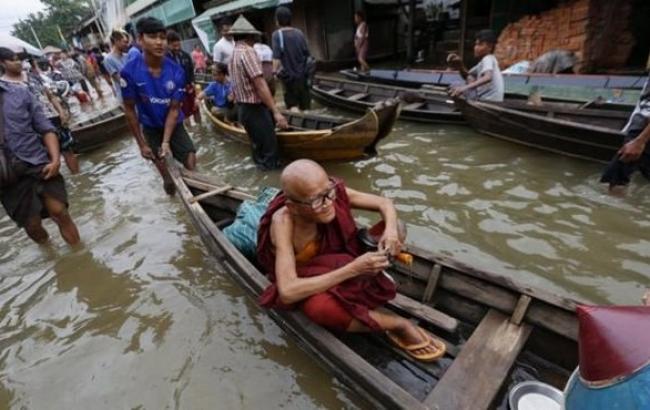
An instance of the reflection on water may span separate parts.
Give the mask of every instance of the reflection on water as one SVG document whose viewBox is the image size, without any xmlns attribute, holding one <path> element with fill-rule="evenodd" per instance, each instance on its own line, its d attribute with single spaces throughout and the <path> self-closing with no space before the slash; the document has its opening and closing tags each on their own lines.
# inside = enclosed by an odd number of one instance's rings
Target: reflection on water
<svg viewBox="0 0 650 410">
<path fill-rule="evenodd" d="M 82 174 L 67 178 L 72 213 L 79 226 L 85 246 L 71 251 L 58 236 L 52 222 L 45 223 L 53 238 L 49 246 L 37 247 L 2 213 L 0 225 L 0 408 L 291 408 L 335 408 L 360 406 L 356 399 L 304 354 L 218 267 L 202 245 L 179 201 L 165 196 L 154 168 L 142 161 L 132 141 L 126 137 L 82 158 Z M 597 302 L 638 303 L 643 285 L 650 283 L 650 241 L 644 233 L 650 226 L 650 186 L 636 180 L 625 200 L 607 197 L 597 182 L 600 166 L 535 151 L 481 136 L 465 128 L 399 123 L 392 135 L 379 146 L 379 156 L 355 162 L 327 164 L 328 172 L 345 178 L 350 186 L 393 197 L 402 216 L 409 224 L 410 241 L 437 252 L 550 289 Z M 277 184 L 279 173 L 259 173 L 249 159 L 249 148 L 214 134 L 208 125 L 193 129 L 201 170 L 252 192 L 262 186 Z"/>
</svg>

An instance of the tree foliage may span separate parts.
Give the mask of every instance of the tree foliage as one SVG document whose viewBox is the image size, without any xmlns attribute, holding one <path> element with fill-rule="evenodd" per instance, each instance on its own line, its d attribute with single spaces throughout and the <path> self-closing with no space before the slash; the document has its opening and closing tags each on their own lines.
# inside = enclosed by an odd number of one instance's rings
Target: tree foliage
<svg viewBox="0 0 650 410">
<path fill-rule="evenodd" d="M 91 16 L 92 12 L 89 4 L 84 0 L 39 0 L 46 6 L 44 11 L 29 14 L 27 18 L 21 20 L 17 23 L 13 25 L 13 35 L 36 46 L 37 46 L 29 25 L 33 28 L 40 40 L 43 47 L 50 45 L 55 45 L 62 46 L 61 38 L 58 32 L 58 25 L 65 36 L 70 33 L 75 29 L 78 28 L 81 22 Z"/>
</svg>

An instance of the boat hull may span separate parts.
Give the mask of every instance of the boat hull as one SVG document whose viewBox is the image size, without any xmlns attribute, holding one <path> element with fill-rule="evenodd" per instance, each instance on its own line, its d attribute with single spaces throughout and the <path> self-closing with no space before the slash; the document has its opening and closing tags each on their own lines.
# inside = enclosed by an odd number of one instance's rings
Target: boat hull
<svg viewBox="0 0 650 410">
<path fill-rule="evenodd" d="M 396 87 L 370 84 L 319 76 L 315 77 L 312 87 L 312 95 L 315 99 L 323 104 L 357 112 L 363 112 L 381 102 L 392 99 L 410 100 L 408 94 L 414 94 L 413 90 Z M 422 122 L 450 124 L 460 124 L 464 123 L 462 116 L 455 108 L 451 100 L 443 93 L 438 93 L 423 91 L 417 95 L 418 102 L 408 104 L 404 103 L 401 110 L 400 119 Z M 361 98 L 354 98 L 362 95 L 366 95 Z"/>
<path fill-rule="evenodd" d="M 614 128 L 606 128 L 604 121 L 599 125 L 593 125 L 572 121 L 570 116 L 552 118 L 533 113 L 505 108 L 495 104 L 468 101 L 464 99 L 456 99 L 455 103 L 465 118 L 472 127 L 481 133 L 501 139 L 559 154 L 604 163 L 612 159 L 622 145 L 624 137 L 623 133 Z M 622 127 L 625 121 L 625 113 L 620 113 L 608 123 L 612 127 Z M 597 117 L 594 121 L 603 121 Z"/>
<path fill-rule="evenodd" d="M 276 134 L 282 156 L 289 159 L 308 158 L 318 161 L 351 160 L 363 158 L 376 153 L 376 145 L 382 139 L 388 136 L 400 112 L 398 104 L 394 103 L 378 109 L 367 111 L 361 118 L 348 122 L 330 118 L 304 114 L 285 113 L 291 127 L 300 128 L 293 131 L 277 131 Z M 209 112 L 208 108 L 204 104 L 204 111 L 212 123 L 218 131 L 233 139 L 243 143 L 249 144 L 250 140 L 245 130 L 237 124 L 226 122 Z"/>
<path fill-rule="evenodd" d="M 448 258 L 437 256 L 415 247 L 409 247 L 414 259 L 412 267 L 398 264 L 389 269 L 389 274 L 397 281 L 399 294 L 387 307 L 420 324 L 446 342 L 448 348 L 445 357 L 434 363 L 427 364 L 413 361 L 379 335 L 367 334 L 335 334 L 309 321 L 300 311 L 272 310 L 265 311 L 309 354 L 347 386 L 369 402 L 373 408 L 400 409 L 454 408 L 471 409 L 505 408 L 504 386 L 513 385 L 526 369 L 536 369 L 527 378 L 543 377 L 544 382 L 563 387 L 577 363 L 577 321 L 574 301 L 556 296 L 509 278 L 466 266 Z M 224 183 L 190 171 L 183 170 L 169 157 L 167 163 L 181 199 L 206 246 L 227 272 L 252 298 L 257 298 L 269 283 L 265 276 L 230 243 L 220 229 L 231 223 L 241 202 L 255 197 L 235 189 L 222 189 Z"/>
<path fill-rule="evenodd" d="M 124 114 L 121 108 L 117 107 L 111 110 L 106 111 L 88 120 L 71 125 L 71 131 L 76 142 L 75 147 L 75 151 L 80 152 L 85 152 L 90 151 L 125 135 L 128 127 Z"/>
</svg>

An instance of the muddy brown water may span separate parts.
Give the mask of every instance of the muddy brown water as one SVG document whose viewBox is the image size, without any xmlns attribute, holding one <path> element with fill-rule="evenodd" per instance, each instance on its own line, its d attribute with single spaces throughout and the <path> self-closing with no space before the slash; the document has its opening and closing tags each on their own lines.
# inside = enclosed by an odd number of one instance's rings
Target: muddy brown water
<svg viewBox="0 0 650 410">
<path fill-rule="evenodd" d="M 152 166 L 144 162 L 130 137 L 124 137 L 82 157 L 82 174 L 67 178 L 72 214 L 80 229 L 84 246 L 72 250 L 63 243 L 51 222 L 45 224 L 52 237 L 50 245 L 37 247 L 0 210 L 0 408 L 57 409 L 87 408 L 104 409 L 127 408 L 155 409 L 352 408 L 365 405 L 298 348 L 230 279 L 207 252 L 178 199 L 166 197 Z M 344 178 L 351 187 L 390 196 L 409 227 L 409 242 L 556 292 L 600 303 L 638 303 L 643 289 L 650 281 L 650 184 L 636 178 L 626 199 L 608 197 L 597 181 L 601 165 L 548 154 L 476 134 L 468 128 L 403 123 L 380 145 L 378 157 L 325 166 L 330 173 Z M 198 148 L 200 171 L 251 191 L 278 183 L 278 173 L 261 173 L 251 164 L 248 147 L 222 138 L 207 125 L 190 130 Z M 317 111 L 341 115 L 338 111 L 321 108 Z"/>
</svg>

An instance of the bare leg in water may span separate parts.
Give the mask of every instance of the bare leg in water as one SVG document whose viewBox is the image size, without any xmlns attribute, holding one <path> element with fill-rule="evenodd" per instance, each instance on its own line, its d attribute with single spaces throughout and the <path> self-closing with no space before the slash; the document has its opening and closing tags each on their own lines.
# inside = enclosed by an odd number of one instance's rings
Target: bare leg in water
<svg viewBox="0 0 650 410">
<path fill-rule="evenodd" d="M 156 158 L 153 162 L 161 176 L 163 180 L 163 185 L 165 192 L 169 195 L 175 195 L 175 186 L 167 168 L 167 166 L 164 158 Z M 189 153 L 184 163 L 184 167 L 190 171 L 196 168 L 196 153 Z"/>
<path fill-rule="evenodd" d="M 25 231 L 30 238 L 35 242 L 39 244 L 43 244 L 47 242 L 49 238 L 49 236 L 47 232 L 42 225 L 42 221 L 40 216 L 34 216 L 28 220 L 24 227 Z"/>
<path fill-rule="evenodd" d="M 67 167 L 73 175 L 74 174 L 78 174 L 80 170 L 80 168 L 78 158 L 74 152 L 67 150 L 69 151 L 63 151 L 62 154 L 63 157 Z"/>
<path fill-rule="evenodd" d="M 189 153 L 184 163 L 185 168 L 191 171 L 195 169 L 196 167 L 196 154 L 194 153 Z"/>
<path fill-rule="evenodd" d="M 175 194 L 175 186 L 167 168 L 164 158 L 157 158 L 152 160 L 163 180 L 163 187 L 166 193 L 171 196 Z"/>
<path fill-rule="evenodd" d="M 43 197 L 45 207 L 47 210 L 52 220 L 56 223 L 63 238 L 69 245 L 75 245 L 80 242 L 80 238 L 78 230 L 75 224 L 67 210 L 65 204 L 49 196 L 45 195 Z"/>
<path fill-rule="evenodd" d="M 201 114 L 200 109 L 197 108 L 196 112 L 193 115 L 194 120 L 197 125 L 200 125 L 202 122 Z"/>
</svg>

